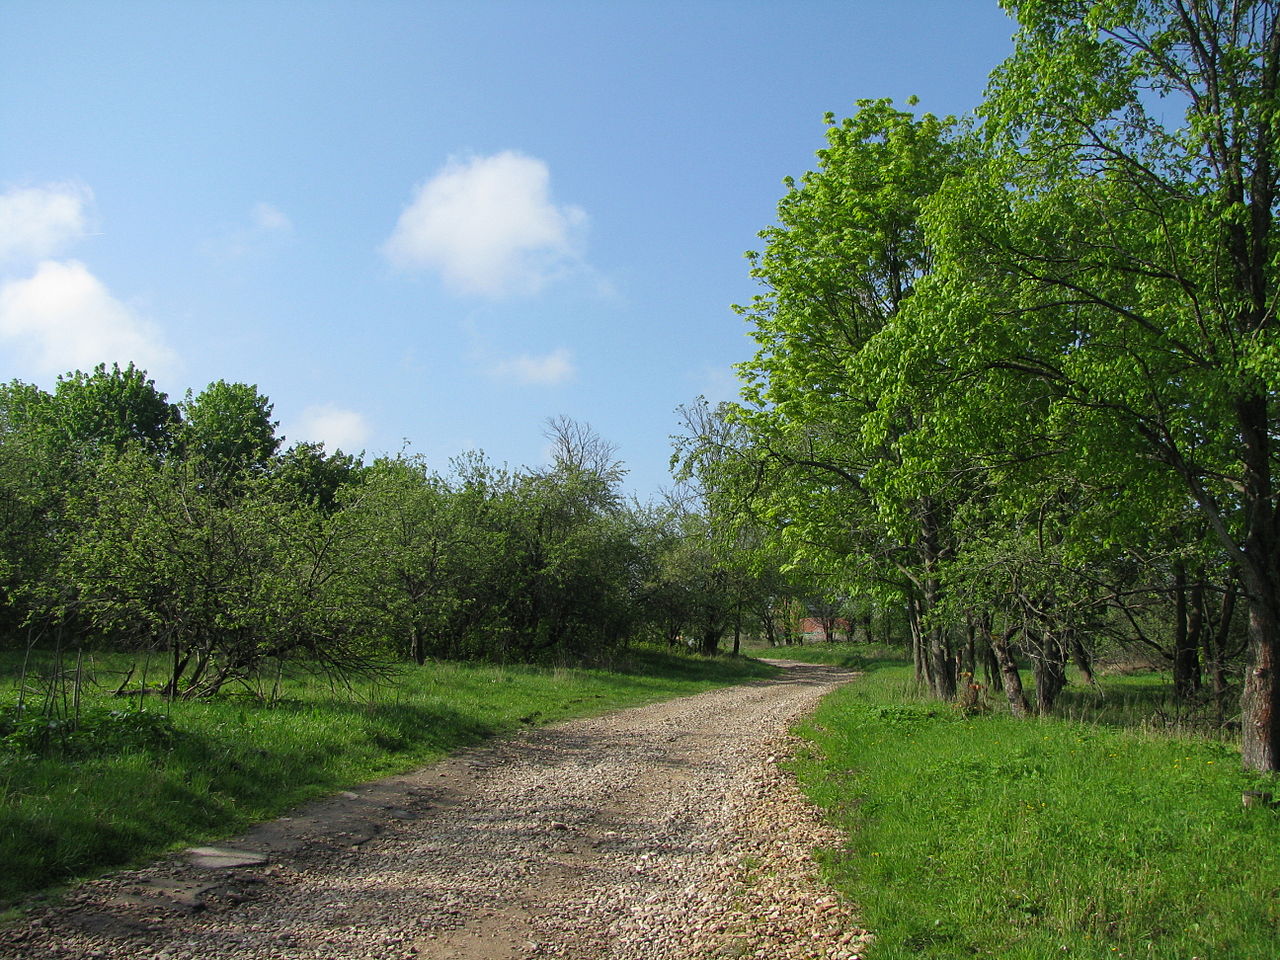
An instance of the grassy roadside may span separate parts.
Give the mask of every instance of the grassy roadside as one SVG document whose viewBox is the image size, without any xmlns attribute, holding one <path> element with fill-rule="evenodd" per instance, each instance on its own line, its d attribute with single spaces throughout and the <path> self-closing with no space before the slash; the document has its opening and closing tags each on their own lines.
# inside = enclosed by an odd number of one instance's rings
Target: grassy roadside
<svg viewBox="0 0 1280 960">
<path fill-rule="evenodd" d="M 0 905 L 95 872 L 151 858 L 165 850 L 222 837 L 304 801 L 371 778 L 407 770 L 482 739 L 520 728 L 683 695 L 773 674 L 773 670 L 753 660 L 711 660 L 638 649 L 625 666 L 611 671 L 449 663 L 397 668 L 391 677 L 337 689 L 314 676 L 287 678 L 280 703 L 269 709 L 250 696 L 224 696 L 208 702 L 166 704 L 153 698 L 140 705 L 109 695 L 126 663 L 119 657 L 98 658 L 91 671 L 98 681 L 83 685 L 80 729 L 66 738 L 52 730 L 53 746 L 36 751 L 37 739 L 49 740 L 47 729 L 0 727 Z M 0 716 L 11 717 L 21 657 L 7 654 L 0 662 Z"/>
<path fill-rule="evenodd" d="M 999 711 L 971 716 L 916 695 L 909 665 L 864 661 L 865 677 L 830 696 L 800 732 L 813 744 L 796 763 L 804 789 L 849 836 L 849 847 L 826 857 L 827 877 L 859 906 L 863 922 L 879 936 L 868 959 L 987 957 L 1027 960 L 1053 957 L 1230 960 L 1273 960 L 1280 952 L 1280 810 L 1242 807 L 1241 791 L 1263 788 L 1280 793 L 1274 781 L 1242 772 L 1236 748 L 1209 739 L 1158 735 L 1109 722 L 1054 720 L 1016 721 Z"/>
</svg>

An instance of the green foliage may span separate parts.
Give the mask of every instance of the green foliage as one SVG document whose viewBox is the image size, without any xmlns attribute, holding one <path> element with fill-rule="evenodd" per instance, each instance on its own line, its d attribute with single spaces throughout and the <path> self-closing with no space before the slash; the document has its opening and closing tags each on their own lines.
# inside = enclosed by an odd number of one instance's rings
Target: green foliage
<svg viewBox="0 0 1280 960">
<path fill-rule="evenodd" d="M 562 418 L 549 424 L 555 464 L 547 470 L 497 470 L 478 453 L 460 458 L 450 473 L 439 473 L 408 453 L 366 465 L 357 458 L 304 442 L 279 453 L 270 401 L 253 386 L 217 381 L 176 408 L 133 366 L 66 376 L 52 395 L 16 381 L 0 390 L 0 533 L 0 631 L 7 642 L 54 635 L 76 646 L 165 652 L 165 676 L 150 679 L 168 697 L 200 698 L 274 674 L 288 660 L 337 676 L 377 670 L 389 659 L 467 656 L 498 661 L 605 661 L 648 632 L 657 616 L 645 583 L 658 560 L 647 514 L 624 507 L 617 487 L 625 473 L 609 445 L 584 425 Z"/>
<path fill-rule="evenodd" d="M 327 454 L 322 444 L 304 442 L 295 444 L 273 459 L 269 471 L 281 499 L 301 505 L 315 507 L 328 514 L 335 510 L 340 492 L 347 486 L 361 482 L 362 466 L 358 457 L 337 451 Z"/>
<path fill-rule="evenodd" d="M 476 582 L 483 579 L 486 565 L 492 562 L 491 542 L 477 526 L 486 500 L 465 484 L 457 488 L 430 472 L 419 459 L 401 458 L 380 460 L 364 471 L 360 485 L 349 486 L 340 493 L 341 510 L 336 520 L 351 533 L 345 544 L 360 606 L 374 616 L 378 628 L 399 653 L 423 664 L 426 657 L 456 654 L 478 615 Z"/>
<path fill-rule="evenodd" d="M 39 405 L 44 416 L 43 428 L 48 430 L 53 447 L 63 456 L 83 460 L 104 449 L 120 451 L 131 445 L 139 445 L 157 452 L 168 446 L 179 417 L 178 410 L 142 371 L 130 363 L 123 370 L 116 364 L 109 370 L 101 363 L 89 374 L 78 371 L 59 377 L 50 402 Z"/>
<path fill-rule="evenodd" d="M 278 423 L 271 420 L 273 405 L 254 386 L 217 380 L 194 398 L 189 390 L 181 407 L 182 419 L 180 438 L 186 457 L 200 460 L 215 477 L 232 477 L 254 469 L 260 471 L 266 467 L 282 441 L 274 434 Z"/>
<path fill-rule="evenodd" d="M 1280 767 L 1280 678 L 1267 666 L 1280 658 L 1280 576 L 1274 446 L 1277 429 L 1277 235 L 1276 78 L 1280 73 L 1280 4 L 1135 0 L 1007 0 L 1019 23 L 1014 55 L 994 72 L 977 128 L 913 115 L 885 101 L 859 101 L 855 115 L 830 127 L 816 169 L 788 187 L 751 270 L 765 290 L 743 309 L 760 349 L 740 370 L 744 402 L 728 412 L 735 431 L 696 430 L 681 463 L 725 502 L 734 502 L 790 566 L 814 571 L 854 603 L 881 608 L 906 603 L 917 666 L 939 697 L 953 696 L 957 652 L 967 673 L 989 651 L 1010 679 L 1010 703 L 1020 711 L 1015 653 L 1032 660 L 1040 712 L 1051 709 L 1069 656 L 1084 664 L 1112 637 L 1168 654 L 1185 697 L 1198 685 L 1201 649 L 1220 697 L 1238 621 L 1249 621 L 1249 656 L 1242 696 L 1244 762 L 1260 770 Z M 1226 598 L 1215 613 L 1204 599 L 1212 592 Z"/>
<path fill-rule="evenodd" d="M 1065 721 L 1018 722 L 996 714 L 973 716 L 914 700 L 905 667 L 882 667 L 827 699 L 803 733 L 817 748 L 798 768 L 806 790 L 849 833 L 849 847 L 830 854 L 824 867 L 830 879 L 859 905 L 861 919 L 878 937 L 867 958 L 984 956 L 1008 958 L 1077 957 L 1270 957 L 1280 931 L 1280 875 L 1272 851 L 1280 838 L 1280 818 L 1273 809 L 1241 807 L 1241 791 L 1275 784 L 1240 770 L 1236 750 L 1210 740 L 1161 737 Z"/>
<path fill-rule="evenodd" d="M 819 168 L 793 183 L 779 205 L 779 225 L 764 231 L 765 253 L 753 256 L 752 274 L 767 290 L 740 312 L 751 322 L 759 349 L 753 360 L 739 366 L 745 403 L 730 410 L 729 419 L 739 427 L 736 455 L 694 459 L 707 484 L 726 489 L 725 498 L 750 499 L 753 516 L 794 568 L 816 571 L 835 593 L 875 604 L 907 602 L 920 643 L 929 645 L 929 675 L 939 694 L 948 697 L 955 687 L 947 634 L 925 623 L 938 599 L 939 565 L 950 544 L 951 500 L 938 495 L 936 478 L 904 470 L 904 435 L 930 424 L 918 399 L 894 395 L 889 388 L 893 371 L 880 344 L 916 299 L 918 287 L 930 273 L 934 255 L 920 219 L 927 202 L 948 177 L 957 175 L 971 163 L 969 138 L 954 121 L 899 110 L 889 102 L 863 100 L 855 115 L 836 125 L 829 116 L 828 146 L 818 153 Z"/>
</svg>

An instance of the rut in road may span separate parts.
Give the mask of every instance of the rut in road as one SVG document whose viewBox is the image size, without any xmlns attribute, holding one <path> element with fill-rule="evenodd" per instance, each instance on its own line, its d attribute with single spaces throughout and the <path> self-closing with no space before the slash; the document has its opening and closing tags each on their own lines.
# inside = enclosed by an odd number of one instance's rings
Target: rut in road
<svg viewBox="0 0 1280 960">
<path fill-rule="evenodd" d="M 818 881 L 812 850 L 840 843 L 776 764 L 795 744 L 785 731 L 825 694 L 855 675 L 837 668 L 779 661 L 780 677 L 530 731 L 474 749 L 407 775 L 376 781 L 253 830 L 204 858 L 188 854 L 86 884 L 60 905 L 0 929 L 0 958 L 101 958 L 105 960 L 314 960 L 572 957 L 581 960 L 687 960 L 712 957 L 818 958 L 853 960 L 867 940 L 848 907 Z"/>
</svg>

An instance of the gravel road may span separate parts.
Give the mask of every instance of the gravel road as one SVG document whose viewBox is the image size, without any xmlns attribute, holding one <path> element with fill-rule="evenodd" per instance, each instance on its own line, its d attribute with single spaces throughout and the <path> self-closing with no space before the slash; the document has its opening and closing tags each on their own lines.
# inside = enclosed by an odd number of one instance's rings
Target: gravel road
<svg viewBox="0 0 1280 960">
<path fill-rule="evenodd" d="M 397 960 L 567 957 L 579 960 L 685 960 L 725 957 L 856 959 L 868 938 L 848 906 L 820 883 L 811 851 L 839 843 L 777 765 L 796 745 L 785 730 L 852 673 L 830 667 L 781 662 L 781 677 L 540 729 L 471 750 L 407 775 L 368 784 L 261 826 L 219 848 L 185 852 L 141 870 L 120 873 L 84 885 L 59 904 L 0 929 L 0 958 L 102 958 L 106 960 Z"/>
</svg>

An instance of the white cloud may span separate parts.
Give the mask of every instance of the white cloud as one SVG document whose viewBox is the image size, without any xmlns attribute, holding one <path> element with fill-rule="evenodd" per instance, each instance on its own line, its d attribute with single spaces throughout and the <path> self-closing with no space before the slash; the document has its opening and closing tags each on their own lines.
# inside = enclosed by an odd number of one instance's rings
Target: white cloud
<svg viewBox="0 0 1280 960">
<path fill-rule="evenodd" d="M 289 218 L 274 205 L 264 202 L 259 202 L 253 207 L 252 216 L 254 226 L 259 230 L 265 232 L 289 232 L 292 228 L 292 224 Z"/>
<path fill-rule="evenodd" d="M 250 208 L 247 223 L 243 221 L 219 235 L 203 242 L 201 249 L 205 254 L 222 261 L 257 260 L 267 256 L 289 238 L 293 231 L 293 224 L 289 217 L 275 205 L 261 200 Z"/>
<path fill-rule="evenodd" d="M 84 185 L 72 183 L 54 183 L 42 187 L 14 188 L 0 195 L 0 260 L 36 260 L 53 254 L 83 237 L 88 232 L 87 207 L 92 202 L 92 192 Z"/>
<path fill-rule="evenodd" d="M 364 448 L 371 429 L 366 419 L 359 413 L 332 405 L 312 405 L 303 411 L 299 431 L 302 439 L 312 442 L 323 442 L 329 452 L 340 450 L 349 453 L 358 453 Z"/>
<path fill-rule="evenodd" d="M 586 221 L 586 213 L 574 206 L 556 206 L 549 197 L 549 169 L 543 161 L 510 151 L 464 161 L 453 160 L 419 188 L 381 250 L 393 265 L 406 269 L 436 270 L 450 287 L 462 293 L 493 297 L 535 293 L 577 261 L 576 236 Z"/>
<path fill-rule="evenodd" d="M 522 355 L 497 362 L 490 367 L 490 375 L 496 379 L 511 379 L 518 383 L 528 385 L 554 385 L 562 383 L 572 378 L 576 372 L 570 352 L 564 348 L 559 348 L 543 356 Z"/>
<path fill-rule="evenodd" d="M 165 344 L 157 328 L 111 295 L 105 286 L 80 261 L 41 261 L 34 275 L 28 279 L 11 281 L 0 286 L 0 336 L 16 342 L 20 352 L 26 352 L 25 362 L 44 374 L 55 374 L 78 368 L 88 370 L 99 363 L 133 362 L 153 375 L 173 373 L 179 365 L 175 353 Z"/>
</svg>

